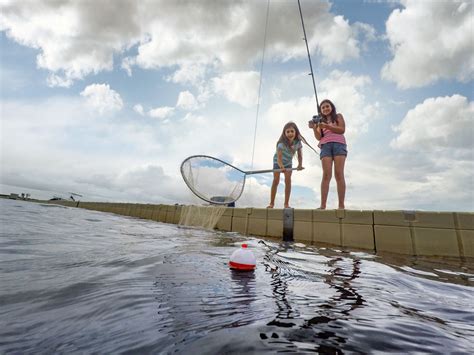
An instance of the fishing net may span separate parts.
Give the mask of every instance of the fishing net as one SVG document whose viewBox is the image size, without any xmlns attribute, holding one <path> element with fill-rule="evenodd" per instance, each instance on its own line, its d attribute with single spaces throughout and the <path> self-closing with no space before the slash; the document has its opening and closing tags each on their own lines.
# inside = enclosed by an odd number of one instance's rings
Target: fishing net
<svg viewBox="0 0 474 355">
<path fill-rule="evenodd" d="M 244 189 L 246 176 L 245 172 L 227 163 L 215 158 L 207 156 L 200 155 L 187 158 L 181 165 L 181 173 L 185 182 L 194 194 L 203 200 L 213 204 L 222 205 L 227 205 L 236 201 L 241 195 Z"/>
<path fill-rule="evenodd" d="M 215 228 L 219 220 L 226 210 L 227 207 L 222 205 L 204 206 L 187 205 L 182 207 L 179 223 L 180 226 L 186 226 L 197 227 L 211 230 Z"/>
</svg>

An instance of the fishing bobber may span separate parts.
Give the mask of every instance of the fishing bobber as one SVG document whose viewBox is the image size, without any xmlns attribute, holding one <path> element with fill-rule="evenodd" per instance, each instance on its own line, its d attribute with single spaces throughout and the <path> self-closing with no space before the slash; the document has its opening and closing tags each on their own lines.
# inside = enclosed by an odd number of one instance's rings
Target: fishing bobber
<svg viewBox="0 0 474 355">
<path fill-rule="evenodd" d="M 247 244 L 242 244 L 240 249 L 233 252 L 230 258 L 229 265 L 231 269 L 243 271 L 251 271 L 255 269 L 256 265 L 256 258 L 252 251 L 247 248 Z"/>
</svg>

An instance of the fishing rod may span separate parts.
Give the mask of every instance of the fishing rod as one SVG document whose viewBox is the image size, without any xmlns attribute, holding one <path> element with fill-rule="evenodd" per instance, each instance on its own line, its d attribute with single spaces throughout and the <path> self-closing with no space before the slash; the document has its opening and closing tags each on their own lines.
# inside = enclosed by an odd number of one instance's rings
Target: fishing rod
<svg viewBox="0 0 474 355">
<path fill-rule="evenodd" d="M 309 75 L 311 75 L 315 96 L 316 103 L 317 107 L 318 116 L 322 115 L 321 114 L 319 104 L 316 87 L 313 70 L 312 65 L 309 48 L 307 39 L 306 34 L 303 17 L 302 11 L 300 3 L 300 0 L 298 0 L 298 4 L 300 15 L 303 31 L 305 44 L 306 44 L 307 53 L 309 62 L 310 70 L 311 71 Z"/>
</svg>

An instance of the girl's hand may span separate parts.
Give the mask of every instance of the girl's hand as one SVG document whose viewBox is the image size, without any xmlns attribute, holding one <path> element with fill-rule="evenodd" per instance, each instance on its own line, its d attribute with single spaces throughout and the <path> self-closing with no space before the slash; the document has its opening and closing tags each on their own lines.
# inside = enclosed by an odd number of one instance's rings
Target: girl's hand
<svg viewBox="0 0 474 355">
<path fill-rule="evenodd" d="M 279 165 L 279 168 L 283 171 L 285 171 L 286 170 L 284 166 L 283 165 Z"/>
<path fill-rule="evenodd" d="M 318 124 L 321 129 L 328 129 L 329 125 L 326 123 L 322 122 Z"/>
</svg>

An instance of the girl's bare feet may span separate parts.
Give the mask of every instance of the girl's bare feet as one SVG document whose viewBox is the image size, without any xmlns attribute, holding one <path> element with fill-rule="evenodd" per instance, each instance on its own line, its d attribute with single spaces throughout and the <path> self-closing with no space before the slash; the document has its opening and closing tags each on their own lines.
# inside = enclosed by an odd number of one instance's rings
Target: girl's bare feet
<svg viewBox="0 0 474 355">
<path fill-rule="evenodd" d="M 285 208 L 290 208 L 289 204 L 285 204 L 284 207 Z"/>
<path fill-rule="evenodd" d="M 320 206 L 320 207 L 316 209 L 324 210 L 327 208 L 325 207 Z"/>
<path fill-rule="evenodd" d="M 272 204 L 270 204 L 266 207 L 268 208 L 272 208 L 275 206 Z"/>
</svg>

